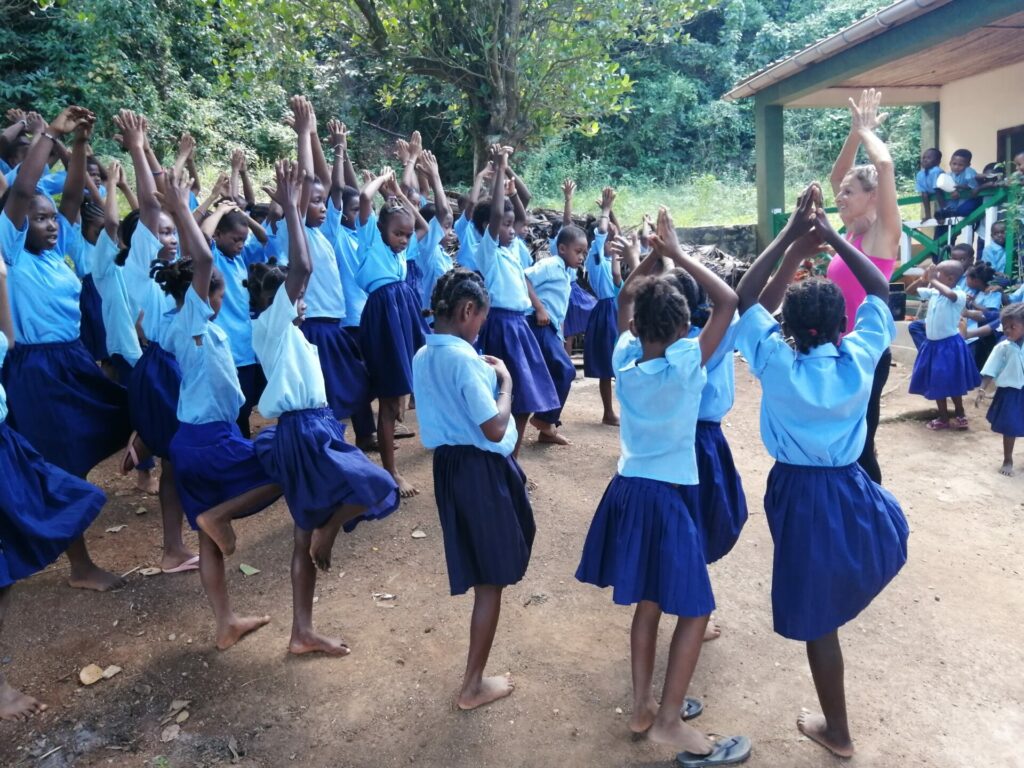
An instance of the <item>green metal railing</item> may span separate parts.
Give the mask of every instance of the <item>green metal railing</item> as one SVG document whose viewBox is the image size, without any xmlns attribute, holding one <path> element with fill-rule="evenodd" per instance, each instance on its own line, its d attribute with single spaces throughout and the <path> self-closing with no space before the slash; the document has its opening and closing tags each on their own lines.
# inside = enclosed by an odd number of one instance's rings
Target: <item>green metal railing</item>
<svg viewBox="0 0 1024 768">
<path fill-rule="evenodd" d="M 920 243 L 924 248 L 907 262 L 902 264 L 894 271 L 892 279 L 897 280 L 909 269 L 918 265 L 928 259 L 938 255 L 946 242 L 955 242 L 962 230 L 984 221 L 987 209 L 1005 205 L 1009 212 L 1005 222 L 1007 229 L 1005 274 L 1016 277 L 1018 264 L 1017 253 L 1017 235 L 1020 228 L 1018 218 L 1024 196 L 1021 185 L 1011 184 L 1007 186 L 982 191 L 983 204 L 966 217 L 948 226 L 948 232 L 937 239 L 930 238 L 919 230 L 903 224 L 902 229 L 912 242 Z M 790 213 L 776 210 L 773 214 L 773 236 L 778 234 L 788 221 Z M 898 205 L 902 206 L 922 203 L 921 196 L 915 195 L 898 199 Z M 825 208 L 825 213 L 839 213 L 836 207 Z"/>
</svg>

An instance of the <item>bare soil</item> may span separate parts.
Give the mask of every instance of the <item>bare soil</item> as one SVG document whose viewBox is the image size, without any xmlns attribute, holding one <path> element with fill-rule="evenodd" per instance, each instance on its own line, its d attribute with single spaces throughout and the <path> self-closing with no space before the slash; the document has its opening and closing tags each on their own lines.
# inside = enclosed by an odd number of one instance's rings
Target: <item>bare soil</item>
<svg viewBox="0 0 1024 768">
<path fill-rule="evenodd" d="M 343 634 L 353 651 L 347 659 L 289 657 L 291 522 L 283 502 L 239 524 L 239 551 L 229 562 L 229 588 L 239 611 L 273 614 L 273 623 L 224 653 L 212 647 L 212 618 L 196 574 L 146 577 L 133 572 L 126 589 L 110 595 L 67 589 L 66 559 L 19 585 L 0 647 L 1 667 L 15 685 L 51 704 L 48 712 L 26 724 L 0 723 L 0 766 L 410 766 L 672 766 L 672 750 L 629 738 L 630 674 L 628 663 L 631 609 L 612 605 L 609 593 L 577 583 L 573 576 L 587 527 L 618 457 L 618 429 L 602 426 L 597 381 L 579 379 L 570 397 L 563 430 L 575 443 L 566 448 L 537 445 L 531 430 L 521 463 L 539 487 L 532 495 L 539 533 L 525 581 L 508 590 L 489 671 L 513 673 L 518 687 L 510 698 L 471 714 L 451 706 L 465 662 L 471 596 L 449 597 L 440 531 L 432 494 L 430 456 L 415 439 L 401 441 L 400 467 L 422 492 L 384 522 L 364 525 L 338 540 L 333 571 L 319 580 L 315 617 L 321 629 Z M 868 610 L 842 630 L 851 723 L 858 752 L 848 766 L 936 768 L 1024 767 L 1024 668 L 1022 564 L 1024 477 L 1002 478 L 1000 438 L 988 430 L 983 411 L 970 408 L 971 431 L 932 433 L 924 428 L 930 404 L 905 394 L 909 369 L 897 365 L 890 378 L 878 441 L 887 486 L 902 503 L 912 528 L 909 564 Z M 772 547 L 760 500 L 771 463 L 758 436 L 759 387 L 737 357 L 737 405 L 724 424 L 749 496 L 751 518 L 735 551 L 711 569 L 723 637 L 705 645 L 690 694 L 703 698 L 707 710 L 695 724 L 717 734 L 747 733 L 755 743 L 750 765 L 808 768 L 840 763 L 794 728 L 801 707 L 817 707 L 802 645 L 773 634 L 769 599 Z M 136 493 L 108 460 L 92 476 L 109 494 L 109 503 L 87 537 L 97 562 L 120 573 L 159 562 L 159 513 L 156 499 Z M 163 721 L 173 700 L 188 700 L 188 717 L 175 740 L 162 743 Z M 122 666 L 122 673 L 85 689 L 77 674 L 88 663 Z M 241 562 L 260 570 L 249 577 L 238 571 Z M 662 623 L 663 653 L 673 621 Z"/>
</svg>

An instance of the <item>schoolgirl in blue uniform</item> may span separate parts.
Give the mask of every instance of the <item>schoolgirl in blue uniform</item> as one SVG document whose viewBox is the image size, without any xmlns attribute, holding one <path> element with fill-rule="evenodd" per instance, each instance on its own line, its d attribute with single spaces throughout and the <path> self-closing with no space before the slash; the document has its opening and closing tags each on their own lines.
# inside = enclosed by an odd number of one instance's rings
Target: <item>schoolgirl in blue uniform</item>
<svg viewBox="0 0 1024 768">
<path fill-rule="evenodd" d="M 807 654 L 823 714 L 802 713 L 797 724 L 803 733 L 841 757 L 854 754 L 846 716 L 843 663 L 837 629 L 858 615 L 899 571 L 907 557 L 908 526 L 897 501 L 857 464 L 868 432 L 865 420 L 876 365 L 896 333 L 888 303 L 888 282 L 879 269 L 858 249 L 834 231 L 821 208 L 821 189 L 816 183 L 807 188 L 787 226 L 754 263 L 738 285 L 741 319 L 736 344 L 762 385 L 761 434 L 768 452 L 777 460 L 768 478 L 764 507 L 775 547 L 772 586 L 774 628 L 781 636 L 807 642 Z M 821 251 L 822 241 L 836 249 L 868 296 L 857 310 L 853 331 L 839 339 L 847 324 L 842 290 L 830 280 L 812 279 L 788 285 L 802 260 Z M 781 328 L 769 312 L 781 303 L 785 326 Z M 786 344 L 785 334 L 793 337 L 795 349 Z M 772 270 L 782 257 L 783 262 L 773 277 Z"/>
<path fill-rule="evenodd" d="M 163 552 L 160 567 L 166 574 L 198 569 L 198 557 L 186 548 L 182 539 L 182 521 L 184 514 L 175 480 L 170 444 L 179 427 L 178 412 L 181 372 L 177 362 L 169 350 L 167 337 L 171 322 L 184 298 L 184 287 L 176 292 L 168 289 L 175 281 L 175 270 L 168 268 L 177 260 L 178 241 L 175 223 L 163 209 L 157 197 L 156 180 L 145 155 L 146 125 L 144 117 L 124 109 L 114 118 L 126 149 L 131 155 L 135 172 L 139 210 L 128 215 L 120 224 L 118 238 L 125 247 L 115 256 L 129 299 L 129 311 L 132 318 L 138 319 L 146 341 L 142 355 L 132 369 L 127 384 L 132 425 L 146 450 L 161 459 L 161 471 L 158 489 L 163 527 Z"/>
<path fill-rule="evenodd" d="M 235 552 L 235 535 L 230 521 L 261 511 L 281 495 L 282 489 L 271 481 L 257 458 L 252 443 L 242 437 L 235 419 L 244 400 L 226 331 L 213 322 L 223 300 L 224 284 L 213 268 L 213 257 L 204 236 L 188 210 L 188 181 L 175 171 L 169 180 L 167 197 L 179 227 L 183 253 L 192 258 L 176 268 L 181 275 L 192 277 L 182 307 L 173 319 L 165 341 L 183 371 L 178 411 L 180 427 L 169 446 L 179 495 L 190 525 L 199 531 L 200 553 L 199 574 L 216 619 L 216 645 L 221 651 L 269 621 L 269 616 L 240 618 L 230 608 L 224 577 L 224 556 Z"/>
<path fill-rule="evenodd" d="M 712 744 L 706 736 L 682 721 L 701 712 L 700 702 L 684 698 L 696 665 L 714 601 L 695 515 L 699 494 L 694 443 L 699 395 L 706 379 L 705 366 L 721 342 L 737 303 L 732 289 L 699 263 L 682 255 L 670 217 L 660 209 L 656 255 L 644 260 L 625 282 L 619 297 L 619 336 L 614 355 L 616 386 L 622 415 L 621 450 L 617 473 L 607 488 L 589 529 L 576 577 L 583 582 L 613 589 L 613 602 L 622 605 L 636 604 L 631 635 L 634 707 L 629 726 L 634 733 L 648 733 L 651 740 L 684 750 L 685 765 L 701 765 L 749 751 L 749 740 L 735 737 Z M 714 308 L 698 339 L 688 338 L 689 314 L 686 300 L 669 281 L 657 276 L 665 256 L 694 276 L 713 298 Z M 677 615 L 660 705 L 655 700 L 652 686 L 659 621 L 663 612 Z"/>
<path fill-rule="evenodd" d="M 539 431 L 539 442 L 567 445 L 569 441 L 556 430 L 561 424 L 560 416 L 576 374 L 576 370 L 566 349 L 563 328 L 571 293 L 571 277 L 582 263 L 588 247 L 585 233 L 576 226 L 563 227 L 558 236 L 557 254 L 540 260 L 525 270 L 525 275 L 542 306 L 542 311 L 528 311 L 528 322 L 537 342 L 558 396 L 559 406 L 549 411 L 536 413 L 529 421 Z"/>
<path fill-rule="evenodd" d="M 570 277 L 571 282 L 569 303 L 563 326 L 563 336 L 566 340 L 566 351 L 571 354 L 571 342 L 573 337 L 586 331 L 590 316 L 597 304 L 597 298 L 580 286 L 578 281 L 579 271 L 574 269 Z M 549 252 L 554 255 L 558 253 L 557 238 L 561 228 L 573 225 L 572 212 L 572 200 L 577 185 L 570 179 L 566 179 L 562 187 L 564 200 L 563 217 L 560 224 L 556 224 L 549 242 Z M 525 268 L 531 264 L 524 264 Z"/>
<path fill-rule="evenodd" d="M 481 229 L 476 226 L 474 217 L 484 183 L 494 178 L 495 172 L 493 161 L 489 161 L 485 167 L 476 174 L 462 214 L 457 218 L 453 226 L 453 230 L 458 238 L 459 246 L 455 259 L 458 265 L 464 268 L 479 272 L 477 264 L 476 253 L 480 245 L 481 237 Z"/>
<path fill-rule="evenodd" d="M 6 191 L 0 215 L 0 250 L 7 264 L 16 343 L 3 368 L 3 382 L 7 392 L 10 423 L 46 460 L 76 477 L 84 477 L 95 465 L 122 447 L 130 432 L 125 389 L 106 378 L 79 340 L 81 282 L 64 258 L 79 256 L 81 251 L 68 253 L 68 241 L 73 228 L 67 216 L 76 217 L 84 189 L 86 147 L 95 119 L 90 111 L 70 106 L 36 137 L 13 185 Z M 76 132 L 67 189 L 58 212 L 51 198 L 37 191 L 36 184 L 57 134 Z M 121 586 L 124 580 L 97 567 L 91 560 L 81 536 L 69 545 L 70 586 L 102 591 Z"/>
<path fill-rule="evenodd" d="M 536 340 L 527 323 L 526 314 L 530 308 L 543 311 L 543 307 L 526 277 L 520 259 L 510 249 L 514 234 L 514 214 L 505 197 L 505 172 L 511 148 L 493 146 L 491 162 L 494 166 L 493 192 L 491 202 L 477 205 L 472 216 L 482 240 L 476 254 L 477 264 L 485 282 L 492 304 L 477 340 L 477 348 L 482 352 L 502 360 L 509 369 L 516 387 L 512 408 L 516 424 L 517 442 L 514 454 L 517 458 L 523 437 L 523 431 L 531 414 L 552 411 L 559 407 L 558 395 Z"/>
<path fill-rule="evenodd" d="M 442 529 L 451 595 L 460 595 L 473 588 L 474 604 L 466 672 L 457 704 L 462 709 L 473 709 L 511 694 L 513 686 L 510 676 L 483 677 L 499 616 L 503 587 L 519 582 L 526 573 L 535 533 L 535 525 L 522 471 L 513 456 L 518 434 L 512 417 L 513 379 L 501 359 L 479 355 L 473 345 L 488 314 L 489 298 L 480 275 L 460 268 L 446 274 L 437 282 L 433 298 L 434 331 L 414 359 L 415 390 L 421 439 L 425 448 L 434 450 L 433 465 L 434 489 Z"/>
<path fill-rule="evenodd" d="M 278 418 L 278 425 L 264 429 L 254 443 L 257 455 L 268 475 L 281 485 L 295 523 L 294 546 L 291 569 L 294 599 L 292 632 L 289 649 L 292 653 L 324 652 L 330 655 L 348 655 L 346 643 L 317 634 L 312 627 L 312 609 L 317 567 L 329 570 L 333 543 L 341 527 L 351 531 L 360 520 L 384 518 L 399 506 L 398 487 L 389 474 L 368 460 L 362 452 L 344 441 L 344 428 L 330 408 L 318 350 L 300 331 L 296 322 L 302 322 L 303 296 L 311 270 L 315 271 L 306 243 L 306 230 L 298 214 L 304 175 L 298 167 L 284 160 L 277 165 L 276 201 L 282 206 L 289 229 L 289 264 L 287 277 L 276 267 L 264 274 L 261 293 L 269 303 L 254 322 L 253 344 L 269 381 L 258 407 L 265 418 Z"/>
<path fill-rule="evenodd" d="M 618 262 L 610 255 L 605 252 L 611 209 L 615 196 L 614 190 L 606 187 L 602 194 L 602 209 L 595 235 L 585 263 L 590 284 L 597 298 L 597 304 L 590 314 L 584 338 L 584 375 L 588 378 L 598 378 L 603 408 L 602 423 L 614 426 L 619 424 L 619 417 L 615 414 L 612 393 L 612 380 L 616 377 L 612 361 L 612 353 L 618 338 L 617 297 L 622 280 Z"/>
<path fill-rule="evenodd" d="M 415 495 L 418 491 L 398 473 L 394 456 L 395 424 L 400 414 L 402 397 L 413 393 L 412 357 L 422 345 L 429 331 L 421 315 L 419 298 L 405 280 L 409 245 L 414 235 L 421 238 L 429 227 L 401 190 L 390 168 L 363 187 L 360 194 L 358 283 L 369 295 L 361 317 L 360 340 L 370 379 L 371 395 L 379 400 L 378 435 L 382 464 L 395 480 L 403 497 Z M 386 203 L 379 220 L 373 211 L 373 201 L 379 190 L 394 198 Z"/>
<path fill-rule="evenodd" d="M 453 268 L 454 264 L 444 247 L 446 243 L 452 243 L 452 226 L 453 214 L 440 175 L 439 168 L 436 158 L 432 152 L 425 150 L 421 154 L 417 167 L 429 177 L 434 195 L 433 202 L 421 208 L 421 214 L 428 223 L 428 229 L 424 237 L 416 240 L 416 260 L 420 269 L 419 290 L 421 306 L 425 314 L 431 310 L 431 300 L 434 288 L 441 277 Z"/>
<path fill-rule="evenodd" d="M 1003 436 L 1004 461 L 999 471 L 1005 476 L 1013 476 L 1013 453 L 1016 437 L 1024 437 L 1024 304 L 1016 303 L 1003 308 L 1000 318 L 1004 339 L 996 344 L 981 371 L 982 381 L 976 400 L 977 405 L 988 395 L 987 388 L 994 381 L 996 386 L 996 393 L 986 415 L 993 431 Z"/>
<path fill-rule="evenodd" d="M 927 340 L 922 345 L 915 360 L 909 388 L 910 394 L 919 394 L 936 401 L 939 417 L 927 423 L 930 430 L 965 429 L 969 427 L 963 404 L 963 396 L 980 384 L 980 375 L 976 363 L 959 331 L 959 322 L 967 301 L 966 292 L 953 289 L 965 270 L 959 261 L 948 260 L 929 267 L 926 276 L 930 288 L 918 288 L 918 295 L 929 300 L 926 321 Z M 953 400 L 954 417 L 950 420 L 946 398 Z"/>
<path fill-rule="evenodd" d="M 6 423 L 7 405 L 4 389 L 0 385 L 0 543 L 0 631 L 10 604 L 11 589 L 15 582 L 41 570 L 59 557 L 73 541 L 78 541 L 100 512 L 105 502 L 105 496 L 101 490 L 49 463 Z M 4 674 L 0 671 L 0 720 L 22 720 L 47 708 L 38 701 L 9 685 Z M 8 296 L 6 260 L 0 259 L 0 366 L 15 341 L 15 333 Z"/>
</svg>

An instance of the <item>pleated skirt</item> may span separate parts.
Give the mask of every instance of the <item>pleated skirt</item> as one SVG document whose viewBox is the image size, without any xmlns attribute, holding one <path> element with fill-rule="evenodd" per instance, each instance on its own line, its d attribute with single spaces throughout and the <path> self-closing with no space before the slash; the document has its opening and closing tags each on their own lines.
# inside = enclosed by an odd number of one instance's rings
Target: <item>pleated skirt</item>
<svg viewBox="0 0 1024 768">
<path fill-rule="evenodd" d="M 369 295 L 360 320 L 360 346 L 369 376 L 370 394 L 372 398 L 393 398 L 412 394 L 412 360 L 415 353 L 425 342 L 425 336 L 430 332 L 421 315 L 419 298 L 406 281 L 387 284 L 376 289 Z"/>
<path fill-rule="evenodd" d="M 317 347 L 321 367 L 325 381 L 328 404 L 337 419 L 348 418 L 369 401 L 369 378 L 361 351 L 353 336 L 342 327 L 340 320 L 329 318 L 306 318 L 301 325 L 301 329 L 307 340 Z"/>
<path fill-rule="evenodd" d="M 589 378 L 614 378 L 615 374 L 612 363 L 612 355 L 618 336 L 618 316 L 617 301 L 614 297 L 598 300 L 589 318 L 584 339 L 584 375 Z"/>
<path fill-rule="evenodd" d="M 597 299 L 577 282 L 572 281 L 570 291 L 569 304 L 563 327 L 563 333 L 566 338 L 585 332 L 588 326 L 589 318 L 597 303 Z"/>
<path fill-rule="evenodd" d="M 925 340 L 919 349 L 914 365 L 910 382 L 910 393 L 924 396 L 929 399 L 936 400 L 944 398 L 962 396 L 980 385 L 981 377 L 973 356 L 961 336 L 957 334 L 940 340 Z"/>
<path fill-rule="evenodd" d="M 990 422 L 992 431 L 1007 436 L 1024 437 L 1024 390 L 1010 387 L 998 387 L 992 402 L 987 412 L 987 418 Z"/>
<path fill-rule="evenodd" d="M 500 308 L 492 307 L 480 331 L 477 341 L 477 347 L 482 353 L 502 359 L 508 369 L 513 383 L 512 398 L 512 414 L 545 412 L 559 407 L 559 398 L 539 346 L 522 312 Z"/>
<path fill-rule="evenodd" d="M 748 517 L 747 503 L 739 474 L 735 466 L 730 448 L 719 423 L 708 421 L 697 421 L 695 445 L 699 482 L 699 502 L 695 509 L 696 516 L 706 562 L 710 564 L 724 557 L 735 545 Z"/>
<path fill-rule="evenodd" d="M 177 412 L 181 382 L 181 370 L 174 356 L 155 342 L 150 342 L 143 351 L 143 355 L 133 368 L 128 381 L 127 390 L 132 425 L 151 452 L 162 459 L 170 459 L 170 444 L 179 427 Z"/>
</svg>

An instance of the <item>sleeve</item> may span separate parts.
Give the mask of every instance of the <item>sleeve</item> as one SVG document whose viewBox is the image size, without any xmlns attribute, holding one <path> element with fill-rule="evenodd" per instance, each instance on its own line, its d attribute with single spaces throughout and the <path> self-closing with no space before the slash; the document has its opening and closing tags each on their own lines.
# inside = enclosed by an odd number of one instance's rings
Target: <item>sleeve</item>
<svg viewBox="0 0 1024 768">
<path fill-rule="evenodd" d="M 1024 301 L 1024 285 L 1022 285 L 1013 292 L 1006 297 L 1010 303 L 1016 303 Z"/>
<path fill-rule="evenodd" d="M 496 263 L 499 257 L 498 252 L 499 246 L 497 242 L 491 235 L 489 229 L 485 229 L 476 252 L 476 256 L 477 266 L 480 272 L 486 275 L 488 268 L 493 267 Z"/>
<path fill-rule="evenodd" d="M 628 330 L 620 334 L 612 353 L 612 366 L 615 371 L 621 371 L 641 357 L 641 348 L 639 340 Z"/>
<path fill-rule="evenodd" d="M 358 241 L 357 258 L 357 263 L 361 266 L 371 255 L 372 250 L 376 247 L 385 247 L 382 239 L 378 225 L 378 218 L 375 213 L 371 213 L 368 218 L 365 224 L 357 222 Z"/>
<path fill-rule="evenodd" d="M 478 425 L 483 424 L 498 414 L 498 410 L 495 398 L 493 386 L 488 387 L 487 382 L 495 376 L 482 360 L 477 359 L 472 361 L 472 366 L 462 366 L 457 384 L 467 413 L 473 422 Z M 483 365 L 487 370 L 478 367 Z"/>
<path fill-rule="evenodd" d="M 114 260 L 118 252 L 117 246 L 104 229 L 100 233 L 92 256 L 91 272 L 97 280 L 102 280 L 110 276 L 115 268 Z"/>
<path fill-rule="evenodd" d="M 555 275 L 552 265 L 557 261 L 561 260 L 556 257 L 546 257 L 528 268 L 524 270 L 525 275 L 535 289 L 536 289 L 552 281 Z"/>
<path fill-rule="evenodd" d="M 274 299 L 270 306 L 253 322 L 253 348 L 257 358 L 262 361 L 269 361 L 274 359 L 274 353 L 280 342 L 288 331 L 288 326 L 299 316 L 296 307 L 288 295 L 286 285 L 282 284 L 278 289 Z"/>
<path fill-rule="evenodd" d="M 670 345 L 665 352 L 665 357 L 674 378 L 679 384 L 688 389 L 695 389 L 703 386 L 706 374 L 701 364 L 701 355 L 699 343 L 695 338 L 682 338 Z"/>
<path fill-rule="evenodd" d="M 930 191 L 927 187 L 925 175 L 923 171 L 918 171 L 915 178 L 915 191 L 919 193 L 927 193 Z"/>
<path fill-rule="evenodd" d="M 939 293 L 936 289 L 925 287 L 919 287 L 917 290 L 917 294 L 919 298 L 924 299 L 930 299 L 935 297 Z"/>
<path fill-rule="evenodd" d="M 522 266 L 526 269 L 532 266 L 536 263 L 526 243 L 522 238 L 517 236 L 514 240 L 517 255 Z M 551 253 L 557 256 L 557 250 Z"/>
<path fill-rule="evenodd" d="M 430 273 L 436 260 L 437 250 L 445 234 L 444 229 L 435 216 L 429 223 L 427 232 L 422 239 L 417 241 L 416 261 L 425 275 Z"/>
<path fill-rule="evenodd" d="M 1010 350 L 1010 342 L 1005 340 L 995 346 L 981 371 L 981 375 L 996 378 L 1000 375 L 1008 362 Z"/>
<path fill-rule="evenodd" d="M 756 303 L 741 316 L 735 338 L 736 347 L 748 362 L 752 374 L 760 378 L 773 358 L 781 355 L 791 362 L 795 356 L 793 351 L 784 341 L 780 326 L 764 306 Z"/>
<path fill-rule="evenodd" d="M 976 189 L 979 185 L 977 179 L 977 173 L 972 167 L 968 167 L 964 173 L 965 177 L 964 181 L 965 185 L 972 189 Z"/>
<path fill-rule="evenodd" d="M 8 217 L 6 211 L 0 211 L 0 248 L 5 262 L 12 267 L 17 265 L 18 260 L 24 251 L 28 230 L 27 216 L 20 231 Z"/>
<path fill-rule="evenodd" d="M 607 239 L 607 233 L 601 233 L 599 232 L 595 234 L 595 238 L 591 244 L 588 254 L 588 261 L 592 258 L 595 264 L 599 264 L 603 255 L 605 243 Z"/>
<path fill-rule="evenodd" d="M 955 302 L 953 302 L 955 309 L 958 313 L 963 311 L 966 306 L 967 300 L 967 296 L 966 292 L 959 290 L 955 290 L 956 298 Z"/>
<path fill-rule="evenodd" d="M 215 314 L 208 302 L 201 299 L 196 292 L 193 286 L 189 286 L 180 313 L 179 321 L 189 336 L 194 337 L 204 335 Z"/>
<path fill-rule="evenodd" d="M 333 197 L 328 194 L 327 201 L 326 217 L 321 228 L 323 233 L 332 244 L 336 241 L 340 233 L 342 213 L 334 204 Z"/>
<path fill-rule="evenodd" d="M 734 352 L 736 338 L 739 326 L 739 317 L 738 313 L 734 312 L 733 317 L 729 326 L 720 343 L 706 364 L 706 368 L 710 370 L 715 368 Z"/>
<path fill-rule="evenodd" d="M 58 240 L 57 247 L 58 253 L 64 254 L 65 260 L 70 259 L 76 275 L 80 278 L 91 273 L 92 269 L 91 259 L 87 257 L 88 246 L 84 239 L 81 221 L 72 224 L 59 210 L 57 214 L 58 230 Z"/>
<path fill-rule="evenodd" d="M 453 229 L 461 242 L 465 237 L 466 232 L 471 222 L 466 217 L 465 212 L 454 222 Z"/>
</svg>

